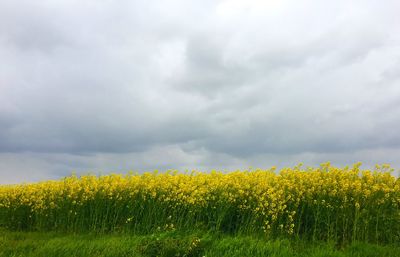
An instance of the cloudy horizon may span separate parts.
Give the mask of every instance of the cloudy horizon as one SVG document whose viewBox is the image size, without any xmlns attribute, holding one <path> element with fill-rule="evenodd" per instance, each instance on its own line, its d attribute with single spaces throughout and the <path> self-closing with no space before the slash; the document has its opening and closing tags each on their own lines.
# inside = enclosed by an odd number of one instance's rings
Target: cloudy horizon
<svg viewBox="0 0 400 257">
<path fill-rule="evenodd" d="M 299 162 L 315 166 L 327 161 L 338 166 L 350 165 L 360 161 L 365 168 L 389 162 L 394 168 L 400 168 L 400 135 L 395 128 L 400 127 L 400 30 L 399 1 L 296 1 L 292 0 L 150 1 L 9 1 L 0 1 L 0 184 L 62 178 L 75 170 L 78 174 L 177 169 L 224 170 L 294 166 Z"/>
</svg>

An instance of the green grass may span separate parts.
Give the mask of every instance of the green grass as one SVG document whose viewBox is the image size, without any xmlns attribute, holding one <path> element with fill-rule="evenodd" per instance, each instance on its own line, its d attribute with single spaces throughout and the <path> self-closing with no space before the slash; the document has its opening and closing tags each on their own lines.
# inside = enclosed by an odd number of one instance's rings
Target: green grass
<svg viewBox="0 0 400 257">
<path fill-rule="evenodd" d="M 248 236 L 235 236 L 218 233 L 197 231 L 193 232 L 172 231 L 166 232 L 161 232 L 145 235 L 119 234 L 68 234 L 56 232 L 12 232 L 5 230 L 0 230 L 0 257 L 44 257 L 128 257 L 132 256 L 143 257 L 161 256 L 170 257 L 194 257 L 198 256 L 215 257 L 253 257 L 262 256 L 285 257 L 293 256 L 300 257 L 376 257 L 400 257 L 400 245 L 378 245 L 354 242 L 350 245 L 338 248 L 333 244 L 325 242 L 314 242 L 302 240 L 277 239 L 271 240 Z"/>
</svg>

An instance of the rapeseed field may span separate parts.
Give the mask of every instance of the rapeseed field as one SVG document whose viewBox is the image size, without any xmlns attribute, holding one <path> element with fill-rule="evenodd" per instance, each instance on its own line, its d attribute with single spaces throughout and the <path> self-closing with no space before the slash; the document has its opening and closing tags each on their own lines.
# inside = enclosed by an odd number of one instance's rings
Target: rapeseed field
<svg viewBox="0 0 400 257">
<path fill-rule="evenodd" d="M 255 234 L 269 238 L 283 237 L 330 241 L 341 243 L 357 241 L 379 243 L 395 243 L 400 241 L 400 179 L 392 175 L 393 169 L 388 165 L 377 166 L 372 170 L 362 170 L 359 162 L 351 167 L 339 168 L 326 163 L 318 167 L 309 167 L 305 168 L 301 165 L 276 171 L 274 167 L 266 170 L 258 169 L 225 173 L 216 171 L 183 173 L 177 171 L 157 172 L 138 174 L 116 174 L 101 176 L 90 175 L 80 176 L 72 175 L 61 180 L 0 186 L 0 226 L 13 230 L 81 232 L 85 231 L 104 232 L 125 232 L 143 234 L 158 231 L 191 230 L 208 230 L 231 234 Z"/>
</svg>

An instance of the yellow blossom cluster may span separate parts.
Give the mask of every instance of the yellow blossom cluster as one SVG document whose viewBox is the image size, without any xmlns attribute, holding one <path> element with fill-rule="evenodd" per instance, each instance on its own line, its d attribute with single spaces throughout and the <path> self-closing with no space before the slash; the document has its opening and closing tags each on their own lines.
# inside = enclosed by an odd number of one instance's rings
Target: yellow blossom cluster
<svg viewBox="0 0 400 257">
<path fill-rule="evenodd" d="M 199 228 L 214 229 L 231 233 L 260 233 L 272 236 L 277 235 L 300 236 L 339 241 L 356 240 L 393 242 L 400 240 L 400 180 L 391 174 L 392 170 L 388 165 L 376 166 L 375 170 L 360 170 L 360 163 L 351 167 L 339 168 L 326 163 L 318 167 L 303 168 L 301 164 L 293 168 L 285 168 L 278 172 L 273 168 L 266 170 L 258 169 L 225 173 L 216 171 L 183 173 L 176 171 L 136 174 L 97 176 L 92 175 L 67 177 L 61 180 L 27 184 L 0 186 L 0 225 L 15 229 L 46 230 L 121 230 L 149 232 L 156 229 L 170 230 Z"/>
</svg>

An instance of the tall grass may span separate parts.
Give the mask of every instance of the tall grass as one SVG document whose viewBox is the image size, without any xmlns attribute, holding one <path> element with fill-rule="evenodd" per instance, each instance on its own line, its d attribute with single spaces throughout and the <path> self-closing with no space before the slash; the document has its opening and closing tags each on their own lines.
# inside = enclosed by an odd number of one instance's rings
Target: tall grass
<svg viewBox="0 0 400 257">
<path fill-rule="evenodd" d="M 63 257 L 152 257 L 156 256 L 163 257 L 241 257 L 245 256 L 258 257 L 270 256 L 277 257 L 369 257 L 400 257 L 400 246 L 390 245 L 380 245 L 355 242 L 342 248 L 338 248 L 333 243 L 317 242 L 311 242 L 303 240 L 291 240 L 283 239 L 267 240 L 262 238 L 249 236 L 233 236 L 215 233 L 206 233 L 199 231 L 181 232 L 177 231 L 156 233 L 145 235 L 116 234 L 98 235 L 81 233 L 72 235 L 55 232 L 46 233 L 40 232 L 12 232 L 0 230 L 0 257 L 9 257 L 13 256 L 34 257 L 52 256 Z"/>
<path fill-rule="evenodd" d="M 267 170 L 239 171 L 224 174 L 219 172 L 182 174 L 177 172 L 134 174 L 123 175 L 68 177 L 62 180 L 0 187 L 0 225 L 14 230 L 65 231 L 97 231 L 101 232 L 118 231 L 126 231 L 141 234 L 157 231 L 190 230 L 194 229 L 211 230 L 234 234 L 255 234 L 267 237 L 295 237 L 344 243 L 355 241 L 386 243 L 400 242 L 400 180 L 391 175 L 391 170 L 388 166 L 378 167 L 374 170 L 360 170 L 359 164 L 341 169 L 324 164 L 317 168 L 303 168 L 299 166 L 289 169 L 284 169 L 277 173 L 273 169 Z"/>
</svg>

